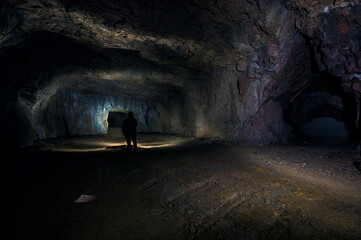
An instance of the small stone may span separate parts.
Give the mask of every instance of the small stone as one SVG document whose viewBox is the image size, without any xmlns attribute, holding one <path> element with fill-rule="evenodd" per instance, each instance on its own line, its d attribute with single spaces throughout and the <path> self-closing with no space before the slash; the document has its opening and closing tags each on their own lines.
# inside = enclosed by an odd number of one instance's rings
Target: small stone
<svg viewBox="0 0 361 240">
<path fill-rule="evenodd" d="M 244 72 L 247 70 L 247 59 L 248 58 L 244 57 L 239 60 L 238 61 L 236 67 L 237 71 Z"/>
</svg>

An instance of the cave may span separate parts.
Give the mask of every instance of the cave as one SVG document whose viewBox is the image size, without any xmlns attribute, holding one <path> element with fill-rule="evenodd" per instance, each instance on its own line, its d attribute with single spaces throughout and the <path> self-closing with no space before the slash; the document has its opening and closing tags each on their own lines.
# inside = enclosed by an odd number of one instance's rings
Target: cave
<svg viewBox="0 0 361 240">
<path fill-rule="evenodd" d="M 210 0 L 157 0 L 153 1 L 137 0 L 5 0 L 0 2 L 0 120 L 3 175 L 9 213 L 2 219 L 9 225 L 7 237 L 11 239 L 287 239 L 358 239 L 361 234 L 361 130 L 361 2 L 337 0 L 304 1 L 287 0 Z M 133 112 L 136 122 L 137 150 L 129 148 L 122 126 L 128 119 L 129 112 Z"/>
</svg>

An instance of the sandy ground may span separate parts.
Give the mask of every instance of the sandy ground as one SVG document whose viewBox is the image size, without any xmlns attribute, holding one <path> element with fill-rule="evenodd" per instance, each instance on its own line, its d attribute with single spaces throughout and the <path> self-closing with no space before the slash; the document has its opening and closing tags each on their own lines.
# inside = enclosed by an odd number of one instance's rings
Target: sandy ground
<svg viewBox="0 0 361 240">
<path fill-rule="evenodd" d="M 50 140 L 38 143 L 36 148 L 13 154 L 5 160 L 11 163 L 6 168 L 5 195 L 8 201 L 2 221 L 9 225 L 6 239 L 361 239 L 361 173 L 358 167 L 361 160 L 359 154 L 352 153 L 350 148 L 341 144 L 318 144 L 314 143 L 257 147 L 247 147 L 216 141 L 161 135 L 139 135 L 140 151 L 124 150 L 124 142 L 119 142 L 119 132 L 115 131 L 108 135 Z M 96 196 L 95 200 L 85 203 L 74 203 L 79 196 L 86 193 Z"/>
</svg>

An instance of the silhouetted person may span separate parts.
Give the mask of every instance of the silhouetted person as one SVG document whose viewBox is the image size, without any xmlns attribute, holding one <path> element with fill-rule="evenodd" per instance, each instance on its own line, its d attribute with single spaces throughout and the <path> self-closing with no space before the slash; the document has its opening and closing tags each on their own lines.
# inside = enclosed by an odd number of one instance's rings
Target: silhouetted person
<svg viewBox="0 0 361 240">
<path fill-rule="evenodd" d="M 125 136 L 127 143 L 127 148 L 130 149 L 132 148 L 131 143 L 132 140 L 134 147 L 135 151 L 137 148 L 136 133 L 136 129 L 138 124 L 136 118 L 135 120 L 133 112 L 129 112 L 127 118 L 123 120 L 122 127 L 123 135 Z"/>
</svg>

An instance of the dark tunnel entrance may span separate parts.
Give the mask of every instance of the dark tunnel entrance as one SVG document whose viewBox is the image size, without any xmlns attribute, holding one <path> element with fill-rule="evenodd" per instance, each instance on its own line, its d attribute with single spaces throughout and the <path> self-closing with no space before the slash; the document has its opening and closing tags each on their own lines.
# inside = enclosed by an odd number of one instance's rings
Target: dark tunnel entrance
<svg viewBox="0 0 361 240">
<path fill-rule="evenodd" d="M 315 138 L 325 141 L 331 140 L 346 141 L 353 143 L 357 140 L 355 123 L 356 115 L 356 103 L 353 95 L 343 91 L 341 84 L 341 79 L 338 78 L 326 73 L 317 73 L 312 80 L 312 82 L 302 94 L 297 97 L 293 104 L 288 107 L 284 114 L 285 117 L 285 121 L 292 125 L 296 139 Z"/>
<path fill-rule="evenodd" d="M 122 127 L 122 123 L 127 116 L 127 113 L 125 112 L 109 112 L 107 122 L 108 120 L 108 128 L 120 128 Z"/>
<path fill-rule="evenodd" d="M 360 134 L 356 127 L 357 108 L 357 104 L 355 100 L 355 95 L 346 89 L 345 90 L 344 81 L 339 73 L 332 71 L 332 69 L 326 69 L 320 59 L 322 54 L 317 46 L 308 36 L 304 36 L 309 51 L 308 60 L 310 64 L 310 74 L 306 86 L 298 96 L 291 102 L 284 104 L 284 120 L 292 126 L 293 132 L 293 139 L 299 140 L 310 139 L 317 139 L 321 143 L 326 143 L 334 140 L 348 144 L 359 144 Z"/>
<path fill-rule="evenodd" d="M 116 138 L 120 138 L 123 136 L 122 131 L 122 124 L 124 120 L 127 116 L 127 112 L 117 111 L 111 111 L 108 113 L 108 117 L 107 120 L 108 124 L 107 135 Z"/>
</svg>

